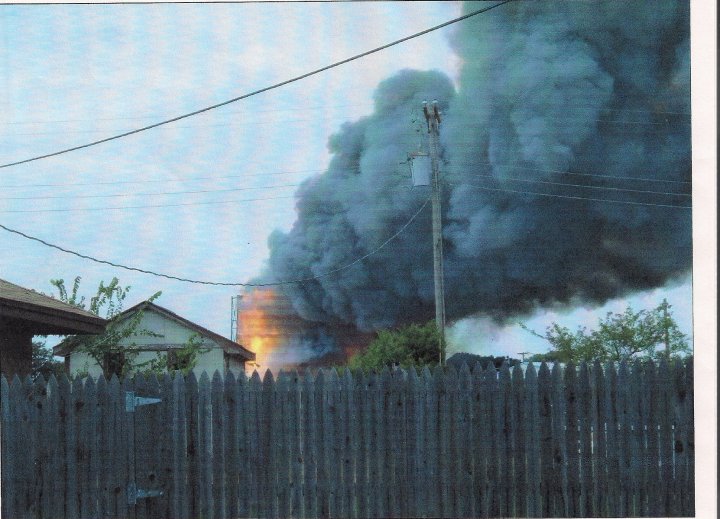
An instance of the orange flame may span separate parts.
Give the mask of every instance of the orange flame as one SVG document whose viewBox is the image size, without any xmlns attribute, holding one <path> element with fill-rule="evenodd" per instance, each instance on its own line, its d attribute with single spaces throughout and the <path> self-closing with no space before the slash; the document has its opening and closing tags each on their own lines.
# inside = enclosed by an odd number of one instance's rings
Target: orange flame
<svg viewBox="0 0 720 519">
<path fill-rule="evenodd" d="M 257 368 L 261 373 L 272 366 L 272 353 L 279 346 L 281 339 L 281 332 L 280 327 L 270 312 L 277 299 L 277 293 L 271 289 L 256 289 L 245 293 L 238 308 L 238 342 L 243 344 L 256 354 L 256 365 L 247 367 L 252 371 Z"/>
</svg>

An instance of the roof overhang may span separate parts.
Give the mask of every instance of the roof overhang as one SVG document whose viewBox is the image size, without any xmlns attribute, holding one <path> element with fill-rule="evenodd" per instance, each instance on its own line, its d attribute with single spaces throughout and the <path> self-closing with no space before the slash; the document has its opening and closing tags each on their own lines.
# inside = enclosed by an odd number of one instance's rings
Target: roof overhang
<svg viewBox="0 0 720 519">
<path fill-rule="evenodd" d="M 104 332 L 107 321 L 99 317 L 81 315 L 75 312 L 54 308 L 50 308 L 25 302 L 0 298 L 0 319 L 9 322 L 9 326 L 18 325 L 31 330 L 38 335 L 99 334 Z"/>
</svg>

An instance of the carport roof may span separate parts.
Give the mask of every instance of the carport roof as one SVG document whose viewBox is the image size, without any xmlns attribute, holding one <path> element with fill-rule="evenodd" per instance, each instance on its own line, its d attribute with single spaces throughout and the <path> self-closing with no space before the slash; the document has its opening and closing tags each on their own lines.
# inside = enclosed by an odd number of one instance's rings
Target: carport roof
<svg viewBox="0 0 720 519">
<path fill-rule="evenodd" d="M 104 332 L 107 321 L 89 312 L 40 293 L 0 279 L 0 319 L 23 326 L 38 335 L 53 334 L 61 335 L 74 334 L 98 334 Z"/>
</svg>

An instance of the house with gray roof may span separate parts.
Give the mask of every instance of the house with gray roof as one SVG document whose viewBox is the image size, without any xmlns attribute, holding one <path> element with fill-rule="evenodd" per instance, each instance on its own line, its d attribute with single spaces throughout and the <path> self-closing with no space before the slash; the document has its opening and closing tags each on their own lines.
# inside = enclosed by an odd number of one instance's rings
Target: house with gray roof
<svg viewBox="0 0 720 519">
<path fill-rule="evenodd" d="M 236 375 L 245 372 L 245 363 L 255 361 L 255 354 L 241 345 L 152 302 L 144 301 L 124 311 L 114 318 L 114 325 L 122 326 L 141 311 L 141 315 L 136 335 L 122 338 L 117 344 L 138 353 L 132 361 L 136 365 L 153 360 L 162 360 L 169 372 L 187 367 L 179 364 L 183 358 L 176 353 L 186 347 L 192 337 L 200 343 L 200 350 L 196 357 L 197 362 L 193 369 L 198 374 L 206 372 L 211 375 L 217 370 L 221 373 L 232 372 Z M 123 348 L 117 348 L 104 359 L 104 365 L 100 365 L 96 360 L 77 348 L 72 340 L 66 340 L 57 345 L 52 352 L 57 356 L 64 357 L 69 374 L 86 373 L 94 378 L 104 373 L 118 372 L 124 361 Z"/>
</svg>

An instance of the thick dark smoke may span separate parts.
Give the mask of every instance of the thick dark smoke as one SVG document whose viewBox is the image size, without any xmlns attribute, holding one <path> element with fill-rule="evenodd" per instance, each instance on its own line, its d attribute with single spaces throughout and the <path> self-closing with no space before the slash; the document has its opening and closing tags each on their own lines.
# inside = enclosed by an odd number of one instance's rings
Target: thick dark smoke
<svg viewBox="0 0 720 519">
<path fill-rule="evenodd" d="M 687 273 L 691 265 L 691 211 L 657 205 L 690 205 L 689 197 L 667 193 L 690 193 L 689 6 L 684 2 L 516 2 L 458 24 L 451 40 L 463 63 L 456 91 L 451 81 L 439 72 L 404 71 L 378 85 L 373 115 L 343 127 L 328 143 L 333 157 L 327 172 L 306 181 L 297 194 L 298 219 L 289 233 L 275 232 L 270 238 L 270 280 L 313 277 L 344 265 L 374 249 L 406 223 L 428 197 L 427 188 L 411 188 L 406 166 L 399 165 L 426 135 L 420 109 L 423 99 L 439 99 L 444 116 L 440 134 L 443 154 L 446 303 L 450 320 L 480 314 L 500 319 L 546 305 L 579 300 L 598 303 L 630 292 L 655 287 Z M 433 316 L 432 256 L 429 205 L 403 233 L 378 253 L 342 272 L 284 288 L 302 318 L 329 323 L 353 323 L 364 331 Z M 652 205 L 631 205 L 586 199 L 618 200 Z M 536 193 L 559 195 L 575 198 L 542 197 Z"/>
</svg>

